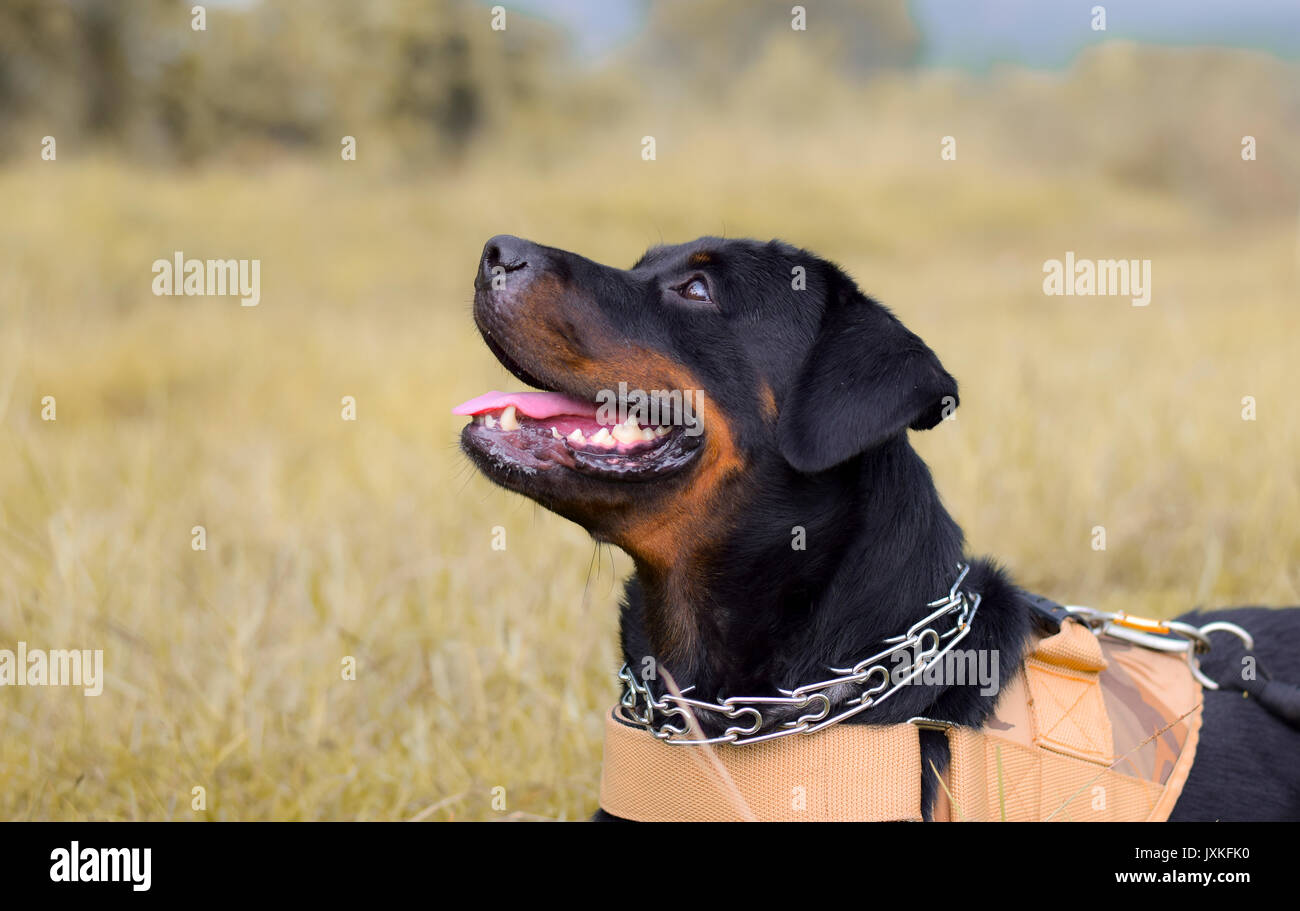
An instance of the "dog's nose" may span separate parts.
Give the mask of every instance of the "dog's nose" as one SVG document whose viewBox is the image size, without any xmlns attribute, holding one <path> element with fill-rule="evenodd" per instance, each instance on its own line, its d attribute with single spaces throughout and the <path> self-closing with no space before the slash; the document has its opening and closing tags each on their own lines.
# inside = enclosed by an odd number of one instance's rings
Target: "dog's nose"
<svg viewBox="0 0 1300 911">
<path fill-rule="evenodd" d="M 479 279 L 482 284 L 491 287 L 500 287 L 507 276 L 527 269 L 530 244 L 521 238 L 509 235 L 497 235 L 488 240 L 484 248 L 480 264 Z"/>
</svg>

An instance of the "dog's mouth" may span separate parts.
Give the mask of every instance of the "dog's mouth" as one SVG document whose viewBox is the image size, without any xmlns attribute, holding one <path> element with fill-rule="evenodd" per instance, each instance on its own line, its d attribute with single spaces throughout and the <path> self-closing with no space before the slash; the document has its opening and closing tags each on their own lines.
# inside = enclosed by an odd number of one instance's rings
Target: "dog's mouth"
<svg viewBox="0 0 1300 911">
<path fill-rule="evenodd" d="M 463 445 L 488 473 L 535 472 L 564 468 L 585 476 L 618 481 L 649 480 L 671 475 L 686 466 L 698 450 L 702 436 L 679 423 L 652 423 L 637 416 L 635 409 L 618 409 L 615 394 L 602 395 L 599 403 L 556 391 L 501 392 L 492 390 L 456 406 L 452 413 L 472 417 L 462 434 Z"/>
</svg>

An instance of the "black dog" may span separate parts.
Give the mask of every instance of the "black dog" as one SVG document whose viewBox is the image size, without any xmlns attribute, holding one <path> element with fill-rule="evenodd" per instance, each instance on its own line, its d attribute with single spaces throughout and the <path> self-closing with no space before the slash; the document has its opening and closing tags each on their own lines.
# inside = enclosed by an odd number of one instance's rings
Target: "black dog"
<svg viewBox="0 0 1300 911">
<path fill-rule="evenodd" d="M 464 429 L 462 447 L 489 478 L 584 526 L 595 539 L 622 547 L 636 561 L 622 610 L 622 645 L 630 667 L 653 655 L 680 685 L 704 694 L 765 693 L 824 676 L 826 666 L 852 662 L 920 617 L 923 606 L 952 585 L 954 566 L 969 562 L 968 589 L 983 596 L 967 647 L 999 650 L 1005 666 L 1018 666 L 1032 619 L 1028 598 L 994 562 L 964 557 L 962 532 L 944 508 L 926 466 L 909 444 L 907 431 L 933 429 L 958 402 L 957 383 L 926 345 L 834 265 L 785 244 L 711 238 L 651 250 L 626 272 L 516 238 L 502 235 L 488 241 L 477 269 L 474 316 L 488 347 L 516 377 L 551 394 L 484 396 L 461 411 L 479 415 Z M 1237 690 L 1206 691 L 1200 751 L 1172 819 L 1300 819 L 1300 733 Z M 701 434 L 670 424 L 600 434 L 591 411 L 622 382 L 631 390 L 701 390 L 695 403 Z M 891 700 L 851 722 L 896 724 L 918 715 L 979 727 L 995 701 L 971 686 L 901 688 Z M 1184 617 L 1197 624 L 1228 618 L 1254 633 L 1259 663 L 1289 680 L 1300 677 L 1300 612 L 1249 608 Z M 1216 647 L 1203 667 L 1212 679 L 1238 674 L 1235 656 Z M 923 762 L 943 769 L 948 750 L 941 734 L 923 731 Z M 929 775 L 922 793 L 926 818 L 937 787 Z M 796 528 L 807 536 L 804 550 L 791 547 Z"/>
</svg>

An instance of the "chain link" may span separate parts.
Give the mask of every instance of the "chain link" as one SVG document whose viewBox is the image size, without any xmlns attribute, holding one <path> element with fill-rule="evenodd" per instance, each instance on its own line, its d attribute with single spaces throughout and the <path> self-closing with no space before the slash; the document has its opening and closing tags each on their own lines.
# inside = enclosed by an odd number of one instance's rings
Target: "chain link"
<svg viewBox="0 0 1300 911">
<path fill-rule="evenodd" d="M 959 574 L 946 596 L 926 604 L 931 611 L 903 634 L 883 640 L 885 648 L 847 668 L 827 667 L 832 677 L 779 692 L 778 696 L 732 696 L 715 703 L 688 697 L 691 687 L 680 694 L 655 695 L 647 681 L 639 680 L 626 663 L 618 672 L 624 688 L 620 704 L 625 719 L 643 727 L 665 743 L 680 745 L 729 744 L 740 745 L 757 743 L 795 734 L 811 734 L 881 704 L 954 648 L 969 632 L 981 600 L 978 593 L 967 594 L 961 587 L 969 571 L 969 565 L 959 565 Z M 734 722 L 721 735 L 704 738 L 687 736 L 696 711 Z M 887 662 L 904 651 L 916 654 L 905 675 L 894 681 Z M 935 629 L 950 616 L 953 624 L 942 632 Z M 836 704 L 847 709 L 830 715 Z"/>
</svg>

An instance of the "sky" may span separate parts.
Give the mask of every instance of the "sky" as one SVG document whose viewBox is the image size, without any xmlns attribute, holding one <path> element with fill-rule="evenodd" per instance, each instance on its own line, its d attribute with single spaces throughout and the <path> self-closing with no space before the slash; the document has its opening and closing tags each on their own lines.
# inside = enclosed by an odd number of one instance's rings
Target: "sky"
<svg viewBox="0 0 1300 911">
<path fill-rule="evenodd" d="M 1042 0 L 910 0 L 909 5 L 925 41 L 924 64 L 982 70 L 997 62 L 1012 62 L 1036 68 L 1066 67 L 1081 48 L 1097 43 L 1098 34 L 1091 29 L 1092 7 L 1099 5 L 1106 7 L 1106 38 L 1139 40 L 1171 45 L 1203 44 L 1264 49 L 1287 59 L 1300 59 L 1300 0 Z M 576 53 L 594 63 L 599 62 L 636 36 L 651 0 L 511 0 L 506 7 L 517 7 L 561 25 L 572 33 Z"/>
</svg>

